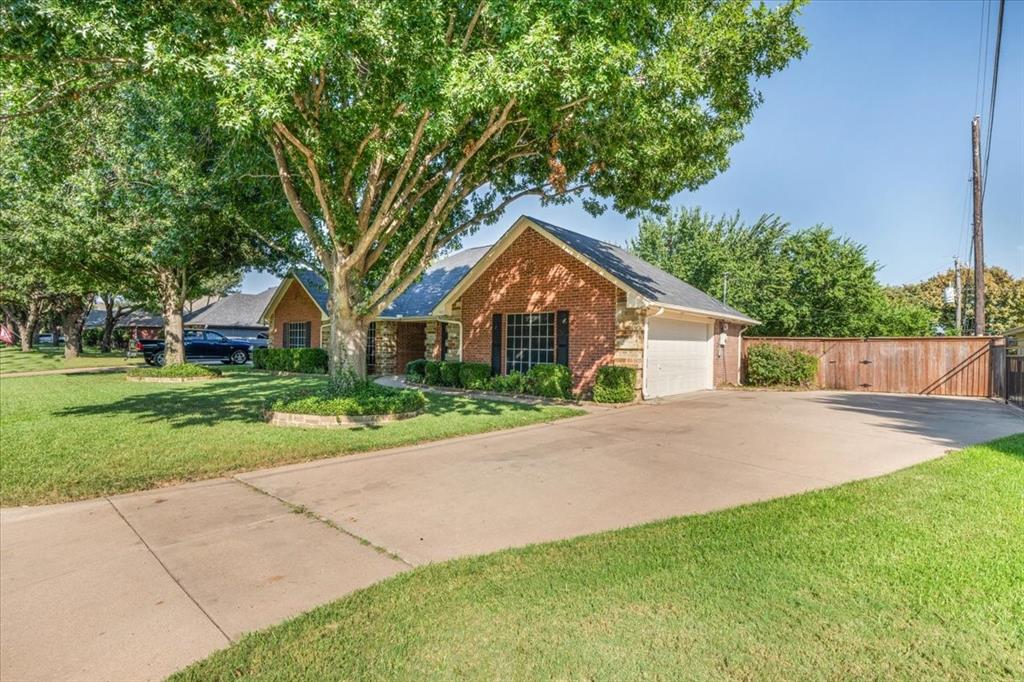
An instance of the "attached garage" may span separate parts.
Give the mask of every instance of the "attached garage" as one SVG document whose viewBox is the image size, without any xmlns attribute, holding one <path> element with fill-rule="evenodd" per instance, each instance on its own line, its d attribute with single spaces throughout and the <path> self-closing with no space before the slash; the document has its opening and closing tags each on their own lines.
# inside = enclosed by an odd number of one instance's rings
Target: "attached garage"
<svg viewBox="0 0 1024 682">
<path fill-rule="evenodd" d="M 676 319 L 652 315 L 648 320 L 645 358 L 643 394 L 645 398 L 668 396 L 713 388 L 713 374 L 711 341 L 713 332 L 713 323 Z"/>
</svg>

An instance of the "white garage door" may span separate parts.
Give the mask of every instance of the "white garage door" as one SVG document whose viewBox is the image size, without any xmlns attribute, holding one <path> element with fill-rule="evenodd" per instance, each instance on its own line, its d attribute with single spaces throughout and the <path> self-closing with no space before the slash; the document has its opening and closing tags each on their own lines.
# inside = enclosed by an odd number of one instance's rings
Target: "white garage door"
<svg viewBox="0 0 1024 682">
<path fill-rule="evenodd" d="M 648 330 L 645 377 L 646 397 L 665 396 L 711 388 L 711 350 L 709 341 L 711 330 L 709 324 L 652 317 L 648 322 Z"/>
</svg>

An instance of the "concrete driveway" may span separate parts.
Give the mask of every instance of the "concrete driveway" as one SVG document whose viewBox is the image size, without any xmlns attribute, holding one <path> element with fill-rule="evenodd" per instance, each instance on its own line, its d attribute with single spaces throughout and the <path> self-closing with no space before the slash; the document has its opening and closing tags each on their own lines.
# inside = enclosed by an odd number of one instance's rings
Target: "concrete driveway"
<svg viewBox="0 0 1024 682">
<path fill-rule="evenodd" d="M 0 510 L 0 676 L 4 679 L 153 679 L 162 677 L 250 632 L 417 565 L 513 546 L 612 529 L 675 515 L 703 512 L 882 474 L 940 455 L 950 449 L 1024 430 L 1024 414 L 1000 404 L 979 400 L 826 392 L 788 393 L 726 391 L 598 413 L 558 423 L 250 473 L 183 486 L 78 503 Z"/>
</svg>

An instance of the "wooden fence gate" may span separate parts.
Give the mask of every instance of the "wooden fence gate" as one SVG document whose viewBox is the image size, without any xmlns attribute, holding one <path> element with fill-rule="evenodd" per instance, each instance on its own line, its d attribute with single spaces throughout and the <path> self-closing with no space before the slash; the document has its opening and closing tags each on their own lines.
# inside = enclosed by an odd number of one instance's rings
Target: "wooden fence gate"
<svg viewBox="0 0 1024 682">
<path fill-rule="evenodd" d="M 817 382 L 819 388 L 863 391 L 955 396 L 988 397 L 1001 393 L 1002 381 L 994 381 L 994 369 L 1003 367 L 1002 361 L 1006 341 L 1001 337 L 980 337 L 813 338 L 805 337 L 744 337 L 743 342 L 743 364 L 745 369 L 747 351 L 752 345 L 766 343 L 807 352 L 819 358 Z"/>
</svg>

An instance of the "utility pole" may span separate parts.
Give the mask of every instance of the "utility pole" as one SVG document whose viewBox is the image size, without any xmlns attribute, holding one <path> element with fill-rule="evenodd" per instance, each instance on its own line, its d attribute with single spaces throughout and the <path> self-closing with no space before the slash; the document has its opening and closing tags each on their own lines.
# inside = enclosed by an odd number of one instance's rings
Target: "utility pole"
<svg viewBox="0 0 1024 682">
<path fill-rule="evenodd" d="M 958 257 L 954 257 L 954 286 L 955 308 L 955 314 L 956 336 L 962 335 L 962 285 L 960 271 L 959 261 Z"/>
<path fill-rule="evenodd" d="M 972 136 L 973 196 L 973 239 L 974 261 L 975 309 L 975 336 L 981 336 L 985 334 L 985 298 L 984 275 L 983 219 L 982 206 L 983 202 L 981 168 L 980 137 L 980 118 L 976 115 L 972 121 Z"/>
</svg>

